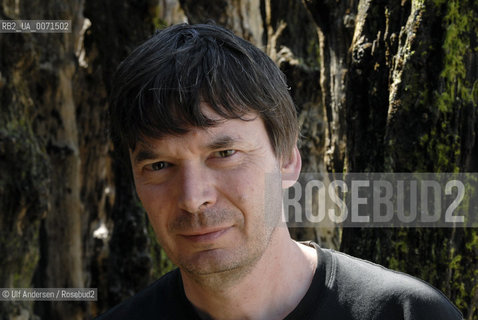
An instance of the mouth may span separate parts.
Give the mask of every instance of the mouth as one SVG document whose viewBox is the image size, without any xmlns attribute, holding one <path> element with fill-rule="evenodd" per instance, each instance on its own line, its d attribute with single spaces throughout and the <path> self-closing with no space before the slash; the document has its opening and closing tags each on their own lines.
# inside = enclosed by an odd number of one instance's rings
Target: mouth
<svg viewBox="0 0 478 320">
<path fill-rule="evenodd" d="M 199 230 L 194 232 L 191 232 L 186 234 L 182 234 L 181 236 L 190 241 L 195 242 L 209 242 L 213 241 L 217 239 L 229 231 L 232 227 L 231 225 L 230 227 L 226 227 L 210 229 Z"/>
</svg>

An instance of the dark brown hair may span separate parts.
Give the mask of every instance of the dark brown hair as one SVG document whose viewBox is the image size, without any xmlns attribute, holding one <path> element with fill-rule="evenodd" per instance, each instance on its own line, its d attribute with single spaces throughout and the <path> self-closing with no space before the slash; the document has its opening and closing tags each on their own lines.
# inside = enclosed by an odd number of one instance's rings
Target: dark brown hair
<svg viewBox="0 0 478 320">
<path fill-rule="evenodd" d="M 201 112 L 200 103 L 205 102 L 219 115 L 227 119 L 237 119 L 252 111 L 257 113 L 264 122 L 272 147 L 277 157 L 288 157 L 297 140 L 298 130 L 296 111 L 283 74 L 271 59 L 259 49 L 225 29 L 216 25 L 206 24 L 191 25 L 181 24 L 161 30 L 133 51 L 119 66 L 114 76 L 112 85 L 110 114 L 112 139 L 117 139 L 122 147 L 135 149 L 136 143 L 144 137 L 160 138 L 166 135 L 178 135 L 186 133 L 190 127 L 212 127 L 216 123 Z"/>
</svg>

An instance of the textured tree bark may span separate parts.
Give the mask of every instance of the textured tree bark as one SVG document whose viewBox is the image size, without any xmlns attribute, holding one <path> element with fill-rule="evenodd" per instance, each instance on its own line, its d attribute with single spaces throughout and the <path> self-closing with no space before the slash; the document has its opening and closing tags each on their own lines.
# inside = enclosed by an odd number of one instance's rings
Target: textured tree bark
<svg viewBox="0 0 478 320">
<path fill-rule="evenodd" d="M 339 1 L 321 1 L 303 0 L 317 25 L 320 44 L 321 68 L 321 89 L 326 112 L 327 127 L 326 132 L 326 146 L 325 163 L 327 171 L 340 173 L 346 170 L 346 150 L 347 141 L 345 123 L 345 81 L 350 57 L 348 53 L 351 42 L 356 20 L 357 0 Z"/>
<path fill-rule="evenodd" d="M 477 107 L 477 72 L 476 33 L 478 26 L 476 17 L 477 5 L 470 1 L 382 1 L 336 2 L 307 0 L 305 2 L 321 31 L 323 51 L 336 53 L 344 71 L 334 70 L 333 74 L 342 76 L 342 86 L 337 85 L 333 77 L 324 78 L 323 92 L 332 91 L 331 96 L 342 97 L 338 118 L 328 118 L 329 126 L 340 129 L 332 134 L 336 140 L 345 142 L 344 156 L 331 158 L 330 169 L 343 169 L 349 172 L 450 172 L 475 170 L 477 159 L 476 149 Z M 445 292 L 461 309 L 468 319 L 476 318 L 477 277 L 474 271 L 465 271 L 458 261 L 465 263 L 474 270 L 478 267 L 476 229 L 444 229 L 344 229 L 341 247 L 343 251 L 413 274 L 428 281 Z M 352 21 L 353 38 L 347 37 L 347 24 Z M 325 101 L 328 109 L 334 110 L 337 101 Z M 337 38 L 345 41 L 343 48 L 334 44 Z M 336 149 L 332 148 L 329 153 L 334 155 Z M 328 58 L 324 52 L 324 65 Z M 330 61 L 333 67 L 338 64 Z"/>
<path fill-rule="evenodd" d="M 226 26 L 245 39 L 258 46 L 262 44 L 263 30 L 262 19 L 260 9 L 260 0 L 214 0 L 210 1 L 206 0 L 197 1 L 187 0 L 179 0 L 180 3 L 190 23 L 194 24 L 199 23 L 205 23 L 211 20 L 219 25 Z"/>
<path fill-rule="evenodd" d="M 23 75 L 23 70 L 33 67 L 37 61 L 32 48 L 28 46 L 31 37 L 17 33 L 8 41 L 1 41 L 0 46 L 0 101 L 1 105 L 0 120 L 0 209 L 0 251 L 2 255 L 0 262 L 0 284 L 1 288 L 20 287 L 29 287 L 40 255 L 38 239 L 40 221 L 49 208 L 50 183 L 48 171 L 47 156 L 42 149 L 41 141 L 33 131 L 31 120 L 35 112 L 34 95 L 28 82 Z M 18 316 L 29 317 L 32 313 L 32 304 L 3 302 L 0 311 L 0 318 L 6 319 L 10 316 Z M 27 52 L 23 55 L 15 55 L 11 52 Z M 5 13 L 1 10 L 0 16 L 5 18 Z"/>
<path fill-rule="evenodd" d="M 2 303 L 1 318 L 33 319 L 34 313 L 45 319 L 83 319 L 101 309 L 106 309 L 147 284 L 149 280 L 148 238 L 145 231 L 144 214 L 139 207 L 124 168 L 109 158 L 110 146 L 105 129 L 108 85 L 112 72 L 121 59 L 153 30 L 152 18 L 156 8 L 146 3 L 104 3 L 102 7 L 94 1 L 86 2 L 78 0 L 66 4 L 61 1 L 46 3 L 7 2 L 0 7 L 1 19 L 72 19 L 73 31 L 66 34 L 3 34 L 1 41 L 1 70 L 0 157 L 1 167 L 0 186 L 1 228 L 0 251 L 8 254 L 1 264 L 1 287 L 55 287 L 60 288 L 97 287 L 100 297 L 98 305 L 83 302 L 39 303 Z M 86 5 L 85 10 L 95 23 L 84 37 L 84 32 L 88 25 L 84 24 L 83 10 Z M 114 205 L 113 167 L 116 172 L 117 192 L 121 194 Z M 115 263 L 129 267 L 116 269 Z M 115 16 L 108 16 L 107 12 L 114 12 Z"/>
<path fill-rule="evenodd" d="M 150 254 L 150 241 L 147 231 L 145 214 L 136 196 L 131 178 L 131 169 L 127 160 L 129 156 L 121 151 L 118 145 L 114 142 L 109 145 L 112 159 L 108 160 L 108 174 L 114 177 L 113 184 L 114 200 L 106 203 L 111 205 L 95 222 L 97 226 L 105 225 L 109 233 L 106 237 L 96 238 L 91 263 L 93 273 L 92 278 L 93 287 L 98 287 L 99 297 L 94 314 L 108 309 L 136 293 L 150 282 L 152 265 Z M 85 1 L 85 16 L 91 20 L 91 26 L 85 36 L 85 56 L 88 63 L 84 76 L 91 94 L 86 96 L 85 104 L 91 103 L 91 111 L 99 109 L 96 115 L 103 119 L 102 124 L 108 123 L 104 118 L 107 105 L 107 100 L 111 78 L 118 64 L 138 45 L 153 33 L 155 21 L 161 8 L 149 1 L 127 1 L 120 3 L 116 1 Z M 96 92 L 101 93 L 99 98 Z"/>
<path fill-rule="evenodd" d="M 32 249 L 27 252 L 8 249 L 8 254 L 13 258 L 12 262 L 19 260 L 28 269 L 20 270 L 9 264 L 10 272 L 5 273 L 6 286 L 31 286 L 33 270 L 37 268 L 34 282 L 42 287 L 83 287 L 85 283 L 83 264 L 83 227 L 81 220 L 83 209 L 80 199 L 80 157 L 72 80 L 76 65 L 75 49 L 82 23 L 82 1 L 72 1 L 67 4 L 60 3 L 38 4 L 35 11 L 27 3 L 6 4 L 2 5 L 2 16 L 7 18 L 28 19 L 48 18 L 53 19 L 71 18 L 73 32 L 65 34 L 5 35 L 2 40 L 2 74 L 7 78 L 2 94 L 2 106 L 11 112 L 4 125 L 3 136 L 5 147 L 17 152 L 11 153 L 6 149 L 2 150 L 2 156 L 12 169 L 16 169 L 23 187 L 31 186 L 31 190 L 23 195 L 21 189 L 9 188 L 2 195 L 2 202 L 16 202 L 15 206 L 4 206 L 3 218 L 8 216 L 16 206 L 20 213 L 16 215 L 15 228 L 6 241 L 7 246 L 22 241 L 24 236 L 29 235 L 24 244 Z M 63 303 L 59 304 L 43 304 L 45 314 L 51 319 L 83 319 L 86 304 Z M 23 310 L 5 308 L 5 316 L 27 317 L 32 314 L 31 303 L 23 304 Z M 31 156 L 26 162 L 30 166 L 22 167 L 21 160 Z M 39 230 L 38 218 L 45 214 Z M 15 141 L 23 134 L 26 140 Z M 6 176 L 15 179 L 15 175 L 10 172 Z M 38 265 L 38 247 L 40 254 Z M 23 145 L 29 142 L 33 145 Z"/>
<path fill-rule="evenodd" d="M 301 129 L 301 135 L 299 143 L 302 159 L 302 171 L 305 177 L 304 181 L 308 181 L 309 173 L 315 173 L 309 177 L 316 180 L 316 173 L 322 174 L 325 179 L 326 166 L 324 162 L 327 142 L 325 138 L 327 130 L 326 113 L 323 93 L 320 89 L 321 79 L 321 60 L 320 39 L 317 28 L 303 4 L 297 1 L 266 1 L 264 6 L 267 35 L 267 52 L 278 64 L 287 77 L 293 99 L 297 107 L 299 122 Z M 339 235 L 336 227 L 331 221 L 325 220 L 319 225 L 311 223 L 302 223 L 300 228 L 290 228 L 291 236 L 298 240 L 311 240 L 319 242 L 322 246 L 330 248 L 338 248 Z M 308 221 L 305 212 L 301 212 L 303 222 Z M 318 204 L 313 202 L 314 209 Z"/>
</svg>

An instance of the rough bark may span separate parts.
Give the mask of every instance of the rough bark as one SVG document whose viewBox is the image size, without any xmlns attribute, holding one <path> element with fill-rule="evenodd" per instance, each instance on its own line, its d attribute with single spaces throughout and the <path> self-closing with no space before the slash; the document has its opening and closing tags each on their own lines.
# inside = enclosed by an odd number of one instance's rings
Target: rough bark
<svg viewBox="0 0 478 320">
<path fill-rule="evenodd" d="M 198 1 L 186 0 L 179 0 L 180 3 L 188 19 L 189 23 L 205 23 L 209 21 L 213 21 L 219 25 L 226 26 L 245 39 L 258 46 L 262 44 L 263 31 L 261 14 L 260 9 L 260 0 L 202 0 Z"/>
<path fill-rule="evenodd" d="M 144 213 L 139 207 L 124 168 L 110 159 L 111 145 L 107 138 L 106 127 L 107 91 L 112 72 L 121 59 L 153 30 L 153 19 L 157 8 L 147 2 L 124 3 L 120 5 L 103 2 L 103 8 L 95 2 L 74 1 L 67 4 L 59 0 L 48 3 L 38 2 L 6 2 L 0 7 L 1 19 L 72 19 L 73 32 L 65 34 L 1 34 L 1 111 L 0 149 L 1 173 L 0 180 L 1 234 L 0 247 L 2 254 L 7 253 L 1 264 L 2 287 L 97 287 L 100 297 L 98 305 L 83 302 L 39 303 L 2 303 L 1 318 L 33 319 L 34 313 L 44 319 L 84 319 L 102 309 L 106 309 L 149 283 L 151 266 L 148 259 L 148 239 L 144 222 Z M 83 11 L 84 6 L 93 23 L 84 37 L 84 31 L 90 25 L 84 24 Z M 113 170 L 116 170 L 116 191 L 113 185 Z M 114 203 L 114 194 L 119 192 L 122 196 Z M 115 264 L 128 266 L 128 270 L 116 268 Z"/>
<path fill-rule="evenodd" d="M 0 262 L 0 286 L 5 288 L 12 287 L 29 287 L 40 255 L 38 242 L 40 221 L 48 209 L 49 203 L 50 184 L 48 170 L 47 156 L 42 149 L 41 141 L 33 131 L 31 120 L 35 112 L 35 108 L 32 89 L 22 74 L 22 70 L 33 68 L 37 61 L 32 49 L 28 44 L 31 38 L 17 33 L 9 42 L 3 40 L 0 44 L 0 101 L 1 105 L 0 122 L 0 238 L 0 251 L 2 255 Z M 5 318 L 11 315 L 29 317 L 32 313 L 31 304 L 23 303 L 9 303 L 3 302 L 0 311 L 0 318 Z M 9 53 L 23 51 L 29 53 L 18 57 Z M 1 10 L 1 18 L 6 16 Z"/>
<path fill-rule="evenodd" d="M 75 49 L 82 23 L 82 1 L 72 1 L 67 4 L 56 2 L 45 4 L 10 3 L 2 5 L 2 17 L 10 19 L 63 19 L 67 17 L 72 20 L 73 33 L 52 35 L 42 34 L 2 35 L 2 75 L 5 79 L 2 95 L 2 112 L 7 117 L 3 126 L 2 139 L 5 143 L 1 155 L 13 170 L 1 177 L 11 182 L 18 175 L 21 188 L 7 187 L 2 193 L 2 217 L 15 218 L 14 229 L 5 241 L 8 246 L 22 241 L 29 250 L 25 253 L 21 244 L 19 252 L 10 248 L 6 251 L 11 258 L 6 262 L 6 287 L 17 286 L 31 287 L 33 270 L 37 273 L 33 282 L 43 287 L 82 287 L 86 285 L 83 264 L 83 225 L 81 220 L 83 209 L 80 199 L 80 159 L 72 80 L 76 65 Z M 86 305 L 81 303 L 43 304 L 45 312 L 52 319 L 67 317 L 71 319 L 80 319 L 85 315 Z M 4 309 L 4 317 L 16 315 L 26 318 L 32 316 L 32 304 L 23 304 L 23 310 Z M 19 270 L 11 263 L 20 261 L 25 267 Z M 28 192 L 22 194 L 22 188 L 30 188 Z M 6 225 L 2 225 L 2 230 L 7 230 Z M 39 218 L 43 218 L 39 229 Z M 37 8 L 31 12 L 31 5 Z M 8 201 L 17 203 L 9 205 Z"/>
<path fill-rule="evenodd" d="M 128 155 L 123 154 L 121 149 L 114 143 L 106 141 L 103 147 L 109 148 L 111 160 L 107 160 L 109 174 L 115 179 L 109 193 L 114 192 L 114 201 L 108 202 L 111 206 L 94 222 L 97 227 L 104 226 L 108 235 L 95 238 L 94 255 L 90 261 L 93 273 L 92 278 L 93 287 L 98 287 L 99 297 L 95 313 L 106 310 L 117 304 L 145 287 L 151 280 L 152 261 L 149 252 L 151 243 L 147 231 L 145 214 L 136 196 L 130 175 L 131 169 L 127 161 Z M 88 63 L 84 76 L 89 90 L 95 94 L 87 95 L 88 99 L 83 103 L 90 106 L 92 112 L 96 111 L 102 121 L 103 128 L 108 123 L 105 118 L 110 81 L 116 67 L 137 45 L 147 39 L 153 32 L 161 8 L 149 1 L 127 1 L 120 3 L 116 1 L 85 1 L 85 16 L 91 20 L 91 26 L 85 36 L 85 58 Z M 105 193 L 102 189 L 98 190 Z"/>
<path fill-rule="evenodd" d="M 348 8 L 328 1 L 304 1 L 321 30 L 323 51 L 337 53 L 342 63 L 343 87 L 335 86 L 333 78 L 321 79 L 329 83 L 321 89 L 331 88 L 332 94 L 343 98 L 339 120 L 327 119 L 331 126 L 339 123 L 336 139 L 345 141 L 344 162 L 339 158 L 333 158 L 331 168 L 343 168 L 350 172 L 448 172 L 467 171 L 476 167 L 476 140 L 477 94 L 476 33 L 478 26 L 476 17 L 478 9 L 475 3 L 468 1 L 376 1 L 362 0 Z M 438 229 L 344 229 L 341 250 L 415 275 L 430 282 L 445 292 L 461 309 L 468 319 L 476 318 L 477 277 L 474 271 L 463 270 L 465 264 L 476 270 L 477 256 L 476 229 Z M 354 17 L 352 27 L 353 35 L 343 47 L 334 45 L 335 38 L 346 31 L 347 17 Z M 324 101 L 333 111 L 336 101 Z M 335 23 L 335 30 L 329 27 Z M 338 24 L 341 19 L 345 24 Z"/>
<path fill-rule="evenodd" d="M 320 68 L 322 61 L 317 28 L 306 9 L 301 2 L 281 0 L 283 1 L 264 1 L 264 28 L 267 32 L 267 54 L 274 59 L 286 75 L 292 96 L 297 108 L 301 134 L 299 145 L 302 158 L 302 173 L 317 173 L 322 174 L 326 172 L 326 167 L 324 161 L 327 142 L 325 138 L 327 129 L 326 114 L 323 94 L 320 89 L 321 77 Z M 315 240 L 325 247 L 338 248 L 339 238 L 338 231 L 334 224 L 329 221 L 324 221 L 319 225 L 303 225 L 299 228 L 290 228 L 292 238 L 299 240 Z M 314 175 L 310 178 L 314 179 L 318 176 Z M 302 221 L 308 221 L 304 216 Z"/>
<path fill-rule="evenodd" d="M 317 25 L 320 42 L 321 70 L 321 89 L 326 112 L 327 129 L 326 132 L 326 148 L 325 163 L 328 172 L 335 172 L 342 173 L 345 169 L 347 140 L 345 126 L 345 78 L 347 73 L 349 58 L 348 52 L 351 42 L 356 20 L 357 0 L 339 1 L 320 1 L 304 0 L 304 3 L 308 9 Z"/>
</svg>

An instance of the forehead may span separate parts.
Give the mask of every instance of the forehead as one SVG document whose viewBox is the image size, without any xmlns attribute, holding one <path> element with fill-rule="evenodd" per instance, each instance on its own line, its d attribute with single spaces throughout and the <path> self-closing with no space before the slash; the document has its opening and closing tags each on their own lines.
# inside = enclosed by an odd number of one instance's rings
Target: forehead
<svg viewBox="0 0 478 320">
<path fill-rule="evenodd" d="M 154 139 L 155 140 L 163 141 L 172 140 L 182 140 L 186 137 L 187 138 L 202 137 L 208 139 L 213 139 L 215 140 L 220 138 L 220 136 L 226 135 L 230 137 L 237 138 L 248 135 L 248 130 L 254 129 L 257 130 L 264 127 L 263 122 L 259 115 L 255 112 L 251 111 L 241 116 L 241 118 L 233 119 L 227 119 L 216 113 L 207 103 L 203 102 L 200 105 L 201 113 L 207 118 L 213 121 L 216 124 L 208 127 L 188 127 L 186 134 L 176 134 L 166 135 L 159 139 Z M 148 138 L 144 141 L 149 143 L 152 139 Z M 225 137 L 219 140 L 227 140 Z"/>
<path fill-rule="evenodd" d="M 225 119 L 210 110 L 203 112 L 212 120 L 216 121 L 216 125 L 204 128 L 196 127 L 189 128 L 185 134 L 171 135 L 167 135 L 160 138 L 152 138 L 146 137 L 138 141 L 135 150 L 130 150 L 133 162 L 139 162 L 162 155 L 178 155 L 193 152 L 200 152 L 204 150 L 212 150 L 232 148 L 271 148 L 266 130 L 262 119 L 255 113 L 249 113 L 245 115 L 240 119 Z"/>
<path fill-rule="evenodd" d="M 245 140 L 252 138 L 260 132 L 264 128 L 262 121 L 259 117 L 249 117 L 245 120 L 239 119 L 222 119 L 212 126 L 208 127 L 191 127 L 187 128 L 187 132 L 183 134 L 173 134 L 165 135 L 160 138 L 144 137 L 137 143 L 141 147 L 151 147 L 160 144 L 174 144 L 179 147 L 186 143 L 196 142 L 197 143 L 208 143 L 208 145 L 214 142 L 214 145 L 218 145 L 218 149 L 222 145 L 226 145 L 236 141 Z"/>
</svg>

